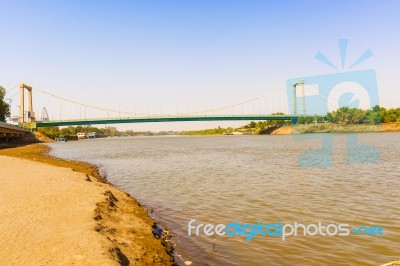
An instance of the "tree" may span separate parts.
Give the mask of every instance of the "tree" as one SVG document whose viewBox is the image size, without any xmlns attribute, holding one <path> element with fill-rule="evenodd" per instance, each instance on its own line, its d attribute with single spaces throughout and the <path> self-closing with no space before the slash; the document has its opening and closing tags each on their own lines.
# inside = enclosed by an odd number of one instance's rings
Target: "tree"
<svg viewBox="0 0 400 266">
<path fill-rule="evenodd" d="M 355 108 L 351 108 L 344 106 L 345 107 L 341 107 L 335 111 L 332 112 L 327 114 L 327 118 L 329 122 L 343 124 L 360 124 L 364 122 L 366 119 L 367 113 L 368 112 L 361 109 Z"/>
<path fill-rule="evenodd" d="M 380 124 L 382 121 L 382 109 L 385 109 L 383 108 L 382 108 L 377 105 L 373 107 L 372 110 L 367 110 L 366 112 L 366 116 L 364 122 L 368 124 Z M 385 111 L 386 113 L 386 110 Z"/>
<path fill-rule="evenodd" d="M 59 127 L 46 127 L 42 128 L 39 128 L 38 131 L 49 137 L 55 139 L 53 138 L 63 137 L 65 137 L 61 135 L 61 133 Z"/>
<path fill-rule="evenodd" d="M 4 99 L 6 92 L 4 88 L 0 86 L 0 121 L 5 121 L 7 116 L 8 118 L 10 115 L 10 105 L 7 103 L 6 103 Z"/>
</svg>

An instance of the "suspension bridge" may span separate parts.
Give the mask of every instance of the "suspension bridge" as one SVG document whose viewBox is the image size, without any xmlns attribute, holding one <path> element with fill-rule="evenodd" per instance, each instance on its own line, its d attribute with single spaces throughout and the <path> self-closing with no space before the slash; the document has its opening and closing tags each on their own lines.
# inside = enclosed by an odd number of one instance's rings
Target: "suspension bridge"
<svg viewBox="0 0 400 266">
<path fill-rule="evenodd" d="M 32 87 L 22 83 L 14 87 L 6 92 L 6 98 L 14 108 L 18 107 L 18 116 L 12 116 L 12 121 L 16 124 L 31 129 L 42 127 L 60 126 L 112 124 L 158 122 L 210 121 L 254 121 L 275 120 L 296 122 L 299 116 L 297 113 L 297 105 L 296 86 L 301 86 L 301 82 L 293 85 L 294 91 L 294 100 L 295 104 L 293 110 L 289 110 L 286 91 L 284 87 L 271 91 L 260 96 L 249 99 L 236 103 L 228 105 L 189 112 L 164 113 L 136 112 L 123 111 L 81 102 L 63 97 L 41 89 Z M 19 105 L 12 105 L 13 98 L 19 94 Z M 305 115 L 304 85 L 303 90 L 302 111 Z M 11 92 L 19 87 L 19 91 L 10 96 Z"/>
</svg>

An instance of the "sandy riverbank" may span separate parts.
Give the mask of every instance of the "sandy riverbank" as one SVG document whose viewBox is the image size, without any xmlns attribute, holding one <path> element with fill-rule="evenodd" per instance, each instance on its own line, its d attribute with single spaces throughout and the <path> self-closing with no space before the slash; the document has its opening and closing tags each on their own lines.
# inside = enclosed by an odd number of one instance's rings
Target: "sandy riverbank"
<svg viewBox="0 0 400 266">
<path fill-rule="evenodd" d="M 136 200 L 106 182 L 102 182 L 95 166 L 85 163 L 54 158 L 47 155 L 49 149 L 46 145 L 36 144 L 17 148 L 0 150 L 0 195 L 1 200 L 0 209 L 0 230 L 2 234 L 0 241 L 0 261 L 6 265 L 14 265 L 18 264 L 31 265 L 173 265 L 173 259 L 167 252 L 160 239 L 156 239 L 151 231 L 154 222 Z"/>
</svg>

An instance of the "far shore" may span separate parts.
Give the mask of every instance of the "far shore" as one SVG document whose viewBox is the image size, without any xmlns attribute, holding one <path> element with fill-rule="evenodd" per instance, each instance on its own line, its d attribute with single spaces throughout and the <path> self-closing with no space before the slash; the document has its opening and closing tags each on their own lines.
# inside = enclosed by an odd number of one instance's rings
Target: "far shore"
<svg viewBox="0 0 400 266">
<path fill-rule="evenodd" d="M 396 122 L 377 124 L 349 124 L 327 123 L 323 123 L 319 122 L 319 123 L 284 125 L 275 125 L 264 128 L 257 128 L 259 127 L 252 128 L 248 125 L 236 129 L 232 129 L 228 134 L 224 130 L 226 129 L 209 129 L 190 131 L 185 131 L 177 135 L 189 136 L 234 135 L 281 135 L 300 134 L 323 133 L 349 133 L 382 132 L 400 132 L 400 122 Z"/>
<path fill-rule="evenodd" d="M 110 138 L 162 136 L 210 136 L 233 135 L 280 135 L 299 134 L 322 133 L 356 133 L 379 132 L 400 132 L 400 122 L 394 122 L 378 124 L 346 124 L 322 122 L 303 124 L 294 124 L 290 125 L 290 121 L 271 123 L 273 124 L 266 124 L 262 122 L 256 123 L 254 121 L 239 128 L 220 128 L 222 127 L 208 129 L 183 131 L 137 132 L 130 130 L 109 135 L 105 134 L 95 135 L 95 138 Z M 61 129 L 63 130 L 58 129 L 54 132 L 41 129 L 35 130 L 35 137 L 27 136 L 23 142 L 54 142 L 56 139 L 66 141 L 79 140 L 77 134 L 95 134 L 101 129 L 93 127 L 88 127 L 84 133 L 78 133 L 78 127 L 70 127 Z M 20 145 L 19 143 L 5 142 L 0 140 L 0 149 L 7 147 L 14 147 Z"/>
<path fill-rule="evenodd" d="M 0 150 L 1 173 L 0 178 L 0 194 L 2 195 L 0 231 L 4 233 L 0 241 L 0 262 L 9 265 L 23 264 L 28 265 L 59 264 L 78 265 L 175 265 L 172 253 L 173 248 L 168 240 L 156 237 L 153 233 L 154 221 L 140 204 L 128 194 L 114 187 L 98 174 L 97 167 L 87 163 L 56 158 L 48 155 L 49 147 L 42 144 L 33 144 L 25 146 Z"/>
<path fill-rule="evenodd" d="M 291 126 L 287 126 L 279 127 L 273 130 L 270 134 L 275 135 L 299 134 L 320 133 L 349 133 L 382 132 L 400 132 L 400 122 L 395 122 L 391 123 L 385 123 L 376 125 L 368 124 L 337 124 L 329 123 L 307 124 L 297 125 Z"/>
</svg>

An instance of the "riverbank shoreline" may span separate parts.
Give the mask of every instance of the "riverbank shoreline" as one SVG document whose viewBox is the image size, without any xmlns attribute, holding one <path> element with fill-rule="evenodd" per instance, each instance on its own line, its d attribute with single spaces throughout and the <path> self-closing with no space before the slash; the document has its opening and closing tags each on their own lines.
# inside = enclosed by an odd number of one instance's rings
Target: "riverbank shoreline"
<svg viewBox="0 0 400 266">
<path fill-rule="evenodd" d="M 364 133 L 395 132 L 400 132 L 400 122 L 394 122 L 392 123 L 384 123 L 376 125 L 368 124 L 336 124 L 330 123 L 308 124 L 303 124 L 291 126 L 287 126 L 279 127 L 274 130 L 269 134 L 274 135 L 278 135 L 301 134 L 324 133 Z"/>
<path fill-rule="evenodd" d="M 345 133 L 390 132 L 400 132 L 400 122 L 395 122 L 376 124 L 345 124 L 331 123 L 325 122 L 327 123 L 320 123 L 285 125 L 277 125 L 259 128 L 255 122 L 255 127 L 251 127 L 250 124 L 244 126 L 240 128 L 232 129 L 230 133 L 225 132 L 226 129 L 208 129 L 193 131 L 180 132 L 179 136 L 210 136 L 233 135 L 280 135 L 301 134 L 324 133 Z"/>
<path fill-rule="evenodd" d="M 36 191 L 48 190 L 56 192 L 59 185 L 52 182 L 64 182 L 69 179 L 75 186 L 84 187 L 89 192 L 80 193 L 79 189 L 75 191 L 66 190 L 64 194 L 50 193 L 45 201 L 38 196 L 37 201 L 44 204 L 43 209 L 59 215 L 61 220 L 66 221 L 75 215 L 73 210 L 82 202 L 93 202 L 79 211 L 89 218 L 84 222 L 89 226 L 82 231 L 82 243 L 85 242 L 85 234 L 90 234 L 93 238 L 100 237 L 97 242 L 102 242 L 100 253 L 104 254 L 104 258 L 117 265 L 174 265 L 175 263 L 172 253 L 173 247 L 167 239 L 157 238 L 153 233 L 156 225 L 154 221 L 148 214 L 147 210 L 141 206 L 139 202 L 126 193 L 115 187 L 99 174 L 97 167 L 88 163 L 58 158 L 49 155 L 50 148 L 42 144 L 34 144 L 25 146 L 0 150 L 0 157 L 3 161 L 1 183 L 7 183 L 9 188 L 23 188 L 35 195 L 42 195 Z M 29 209 L 32 203 L 28 198 L 22 197 L 9 202 L 9 206 L 3 205 L 2 207 L 10 209 L 10 215 L 2 217 L 8 227 L 2 230 L 18 232 L 19 228 L 14 228 L 13 224 L 19 225 L 19 218 L 28 215 L 42 215 L 39 209 L 36 214 L 22 210 L 20 214 L 13 204 L 24 206 L 24 210 Z M 28 257 L 33 255 L 37 258 L 44 258 L 40 263 L 46 262 L 51 264 L 53 258 L 48 250 L 44 249 L 38 254 L 27 253 L 23 250 L 13 250 L 13 253 L 20 255 L 7 257 L 7 253 L 3 253 L 2 261 L 8 260 L 11 264 L 16 263 L 23 259 L 29 261 Z M 46 227 L 46 238 L 50 244 L 53 238 L 63 240 L 60 236 L 60 227 L 52 232 L 55 223 L 51 220 L 53 216 L 45 216 L 49 219 L 40 220 Z M 8 246 L 16 240 L 29 242 L 29 239 L 36 239 L 35 234 L 44 235 L 43 231 L 32 231 L 28 240 L 19 235 L 11 235 L 8 239 L 3 239 L 0 245 Z M 60 197 L 66 197 L 67 201 L 78 202 L 69 206 L 69 210 L 64 210 L 64 204 L 48 204 Z M 71 260 L 72 254 L 63 254 L 67 262 L 79 263 L 79 260 Z M 66 232 L 73 230 L 68 223 L 64 222 L 61 229 Z M 23 180 L 27 177 L 36 177 L 28 184 Z M 86 258 L 84 253 L 78 257 L 90 263 L 90 258 Z M 55 171 L 55 176 L 46 176 L 47 171 Z M 14 176 L 13 172 L 16 168 L 20 171 L 19 176 Z M 65 179 L 58 178 L 59 175 L 66 175 Z M 57 263 L 62 263 L 62 259 L 57 258 Z M 46 246 L 45 239 L 42 244 Z M 25 225 L 29 230 L 30 225 Z M 32 187 L 36 192 L 31 191 Z"/>
</svg>

